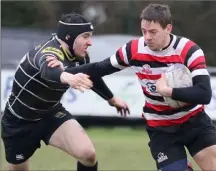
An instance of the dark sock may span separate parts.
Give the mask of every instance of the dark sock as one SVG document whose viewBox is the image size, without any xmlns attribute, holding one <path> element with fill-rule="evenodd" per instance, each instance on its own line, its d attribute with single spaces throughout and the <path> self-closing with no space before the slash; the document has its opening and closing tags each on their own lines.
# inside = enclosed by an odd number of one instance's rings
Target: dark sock
<svg viewBox="0 0 216 171">
<path fill-rule="evenodd" d="M 97 161 L 96 164 L 93 166 L 86 166 L 84 165 L 78 161 L 77 164 L 77 171 L 97 171 L 98 163 Z"/>
</svg>

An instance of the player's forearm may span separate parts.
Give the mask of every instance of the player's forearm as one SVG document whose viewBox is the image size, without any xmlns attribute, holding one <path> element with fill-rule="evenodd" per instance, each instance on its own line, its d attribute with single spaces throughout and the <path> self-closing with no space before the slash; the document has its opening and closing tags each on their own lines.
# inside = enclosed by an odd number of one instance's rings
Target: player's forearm
<svg viewBox="0 0 216 171">
<path fill-rule="evenodd" d="M 212 94 L 209 76 L 204 75 L 206 76 L 197 76 L 193 78 L 194 87 L 178 88 L 173 88 L 172 93 L 172 98 L 175 100 L 177 100 L 193 104 L 207 104 L 210 102 Z"/>
<path fill-rule="evenodd" d="M 91 63 L 87 64 L 72 68 L 69 68 L 65 69 L 65 72 L 68 72 L 72 74 L 83 73 L 89 75 L 90 77 L 94 77 L 97 78 L 102 77 L 106 75 L 109 75 L 115 72 L 120 71 L 120 69 L 118 69 L 112 66 L 112 65 L 109 58 L 108 58 L 103 61 L 94 63 Z"/>
<path fill-rule="evenodd" d="M 90 79 L 93 81 L 93 85 L 94 85 L 92 89 L 92 90 L 102 97 L 102 98 L 106 100 L 110 100 L 113 96 L 112 92 L 111 91 L 107 86 L 103 80 L 102 78 L 96 78 L 94 79 Z"/>
</svg>

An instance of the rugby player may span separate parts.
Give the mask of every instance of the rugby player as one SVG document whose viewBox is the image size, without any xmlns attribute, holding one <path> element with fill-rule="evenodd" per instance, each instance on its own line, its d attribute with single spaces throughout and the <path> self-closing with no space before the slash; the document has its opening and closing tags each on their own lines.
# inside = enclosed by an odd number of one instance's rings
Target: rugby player
<svg viewBox="0 0 216 171">
<path fill-rule="evenodd" d="M 77 167 L 77 171 L 97 171 L 98 164 L 94 147 L 91 141 L 81 126 L 67 110 L 63 106 L 60 101 L 66 90 L 70 87 L 83 91 L 90 88 L 107 101 L 110 105 L 115 107 L 122 115 L 126 115 L 129 111 L 126 103 L 114 96 L 101 77 L 91 78 L 85 74 L 80 73 L 73 75 L 62 70 L 67 67 L 76 67 L 88 63 L 90 59 L 87 53 L 87 48 L 92 44 L 91 39 L 93 31 L 93 25 L 82 16 L 75 13 L 70 13 L 63 15 L 58 23 L 57 32 L 51 39 L 37 46 L 26 54 L 20 62 L 15 73 L 12 90 L 6 105 L 3 117 L 1 123 L 2 132 L 1 136 L 3 140 L 5 148 L 6 159 L 8 163 L 8 170 L 13 171 L 24 170 L 29 171 L 29 159 L 40 146 L 40 141 L 43 140 L 46 145 L 50 145 L 64 151 L 78 160 Z M 60 67 L 51 68 L 47 66 L 46 57 L 52 57 L 61 61 Z M 80 107 L 85 107 L 85 100 L 83 106 Z"/>
</svg>

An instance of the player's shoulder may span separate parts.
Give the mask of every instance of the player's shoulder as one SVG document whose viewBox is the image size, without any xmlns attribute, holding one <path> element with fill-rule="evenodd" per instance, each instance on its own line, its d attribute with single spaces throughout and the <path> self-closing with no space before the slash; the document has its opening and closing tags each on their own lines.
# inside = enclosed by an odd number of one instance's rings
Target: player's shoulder
<svg viewBox="0 0 216 171">
<path fill-rule="evenodd" d="M 60 45 L 54 37 L 45 42 L 39 45 L 34 48 L 35 52 L 40 56 L 54 56 L 58 58 L 63 60 L 64 58 L 64 54 L 60 46 Z"/>
<path fill-rule="evenodd" d="M 186 37 L 173 34 L 172 33 L 173 37 L 173 48 L 178 51 L 181 51 L 185 49 L 196 48 L 197 50 L 197 48 L 201 49 L 200 48 L 197 43 L 193 40 L 189 38 Z"/>
<path fill-rule="evenodd" d="M 143 45 L 144 43 L 144 37 L 137 37 L 135 38 L 130 40 L 125 43 L 121 48 L 127 50 L 125 51 L 130 51 L 130 53 L 135 54 L 137 53 L 139 45 Z"/>
</svg>

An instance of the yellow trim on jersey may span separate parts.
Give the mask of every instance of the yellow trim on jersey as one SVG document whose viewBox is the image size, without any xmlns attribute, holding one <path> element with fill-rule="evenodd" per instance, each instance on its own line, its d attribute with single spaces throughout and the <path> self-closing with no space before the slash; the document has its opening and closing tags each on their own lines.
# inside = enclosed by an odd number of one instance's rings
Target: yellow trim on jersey
<svg viewBox="0 0 216 171">
<path fill-rule="evenodd" d="M 47 47 L 41 51 L 42 55 L 44 53 L 53 53 L 59 57 L 61 61 L 64 61 L 64 55 L 62 51 L 54 47 Z"/>
<path fill-rule="evenodd" d="M 68 48 L 64 48 L 62 45 L 62 50 L 63 50 L 68 60 L 71 61 L 75 60 L 76 57 L 72 56 Z"/>
</svg>

